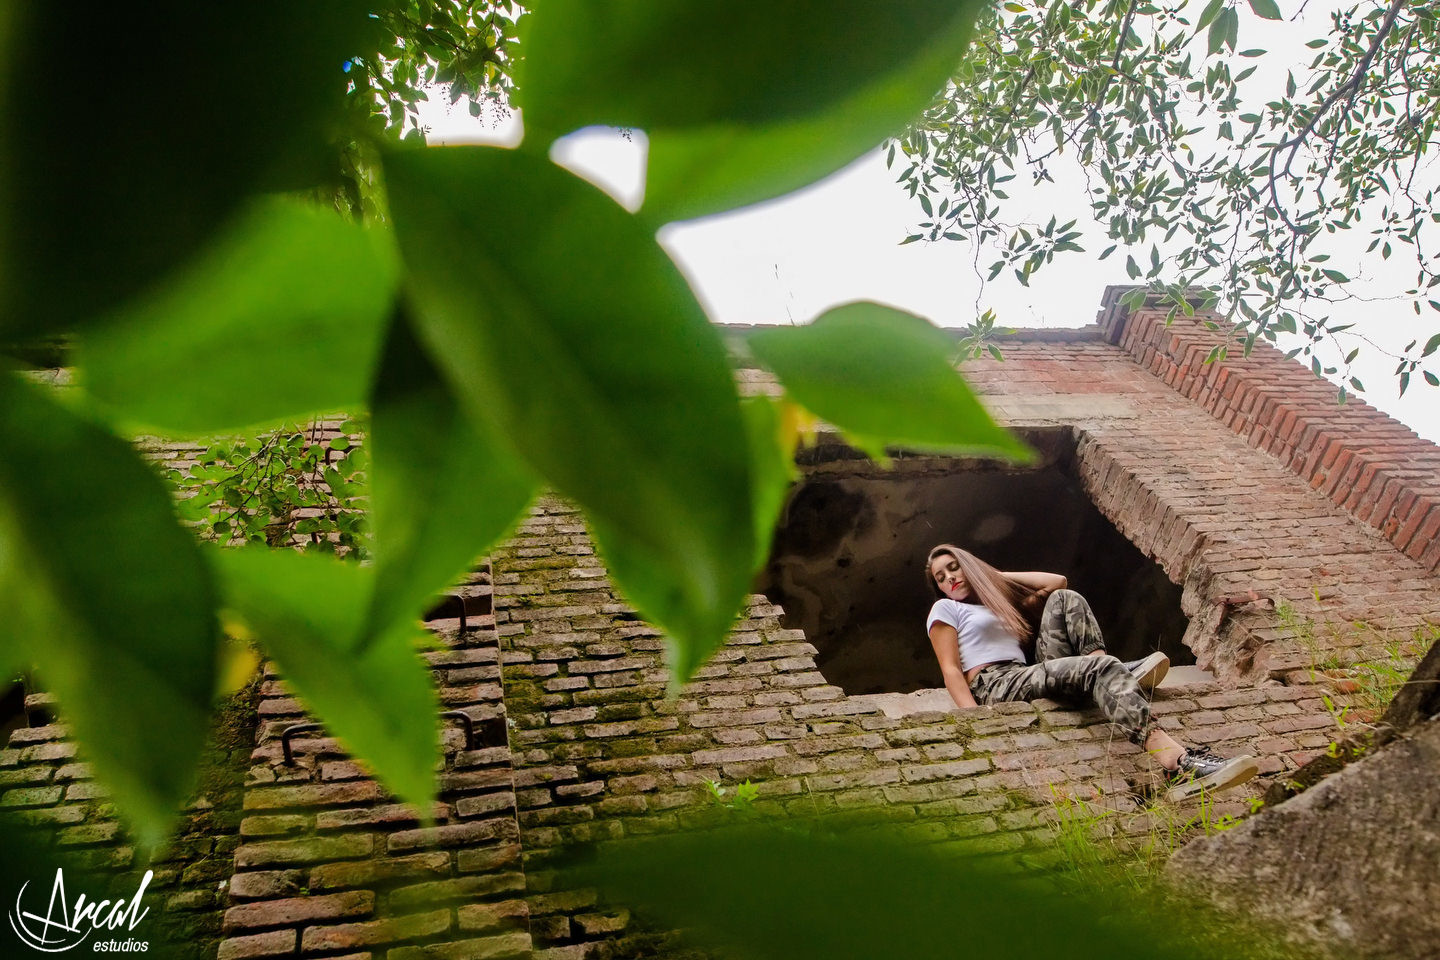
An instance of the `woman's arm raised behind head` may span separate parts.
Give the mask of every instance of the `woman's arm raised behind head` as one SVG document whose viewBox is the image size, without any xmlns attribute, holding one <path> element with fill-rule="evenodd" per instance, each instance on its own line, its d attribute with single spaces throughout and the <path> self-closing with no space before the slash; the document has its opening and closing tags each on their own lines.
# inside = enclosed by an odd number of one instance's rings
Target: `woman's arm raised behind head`
<svg viewBox="0 0 1440 960">
<path fill-rule="evenodd" d="M 1048 594 L 1057 590 L 1066 589 L 1068 584 L 1067 578 L 1059 574 L 1044 572 L 1015 572 L 1003 571 L 1002 575 L 1008 579 L 1025 587 Z"/>
</svg>

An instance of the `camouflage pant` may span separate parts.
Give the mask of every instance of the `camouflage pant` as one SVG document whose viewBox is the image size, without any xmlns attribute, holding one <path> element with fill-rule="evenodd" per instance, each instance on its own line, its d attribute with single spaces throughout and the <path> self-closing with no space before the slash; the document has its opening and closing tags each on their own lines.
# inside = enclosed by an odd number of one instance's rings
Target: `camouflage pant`
<svg viewBox="0 0 1440 960">
<path fill-rule="evenodd" d="M 1047 598 L 1036 639 L 1036 663 L 1028 666 L 1018 662 L 995 664 L 983 669 L 971 683 L 972 693 L 979 704 L 1047 698 L 1068 701 L 1089 701 L 1098 706 L 1105 718 L 1121 727 L 1132 742 L 1143 743 L 1150 726 L 1150 704 L 1137 682 L 1117 658 L 1109 655 L 1086 656 L 1092 651 L 1105 649 L 1101 632 L 1087 601 L 1077 592 L 1058 589 Z"/>
</svg>

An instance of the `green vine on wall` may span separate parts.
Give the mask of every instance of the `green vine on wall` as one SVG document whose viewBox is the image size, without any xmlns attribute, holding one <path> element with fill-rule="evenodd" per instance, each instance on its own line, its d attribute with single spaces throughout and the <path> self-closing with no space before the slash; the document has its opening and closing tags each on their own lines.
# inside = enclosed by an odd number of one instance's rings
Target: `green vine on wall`
<svg viewBox="0 0 1440 960">
<path fill-rule="evenodd" d="M 362 561 L 370 555 L 366 524 L 368 456 L 360 439 L 362 426 L 351 419 L 339 424 L 337 435 L 327 438 L 324 421 L 315 420 L 306 425 L 292 425 L 254 437 L 239 437 L 217 440 L 201 452 L 192 464 L 164 469 L 164 477 L 175 488 L 179 517 L 191 524 L 202 539 L 224 545 L 257 544 L 311 549 Z"/>
</svg>

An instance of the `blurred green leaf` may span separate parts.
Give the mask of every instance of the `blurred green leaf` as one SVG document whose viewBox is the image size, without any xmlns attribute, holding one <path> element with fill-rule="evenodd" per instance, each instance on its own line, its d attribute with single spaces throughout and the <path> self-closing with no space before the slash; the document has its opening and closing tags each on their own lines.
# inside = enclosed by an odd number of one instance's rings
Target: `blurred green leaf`
<svg viewBox="0 0 1440 960">
<path fill-rule="evenodd" d="M 796 438 L 794 431 L 786 429 L 779 403 L 763 395 L 742 400 L 751 452 L 751 473 L 753 489 L 756 556 L 752 568 L 759 569 L 767 562 L 775 530 L 791 486 L 799 475 L 793 459 Z"/>
<path fill-rule="evenodd" d="M 359 643 L 367 603 L 373 588 L 373 569 L 318 554 L 256 547 L 212 548 L 206 553 L 218 572 L 225 605 L 276 660 L 285 679 L 333 736 L 339 737 L 358 758 L 368 762 L 379 779 L 396 796 L 428 814 L 435 791 L 435 767 L 439 759 L 439 706 L 431 675 L 416 649 L 425 634 L 417 624 L 403 621 L 361 649 Z"/>
<path fill-rule="evenodd" d="M 1024 461 L 1032 457 L 1027 448 L 991 419 L 949 360 L 956 342 L 927 321 L 895 309 L 871 303 L 855 303 L 832 309 L 809 325 L 758 330 L 747 341 L 752 354 L 777 375 L 790 396 L 818 416 L 842 430 L 856 446 L 879 459 L 888 445 L 936 453 L 989 454 Z"/>
<path fill-rule="evenodd" d="M 208 720 L 217 673 L 213 586 L 192 538 L 178 525 L 162 483 L 128 444 L 55 402 L 45 391 L 9 374 L 0 374 L 0 608 L 0 662 L 33 661 L 47 688 L 54 691 L 85 755 L 144 845 L 157 846 L 189 793 Z"/>
<path fill-rule="evenodd" d="M 680 275 L 645 226 L 592 186 L 535 156 L 487 148 L 447 148 L 392 155 L 387 171 L 396 232 L 408 270 L 422 340 L 446 370 L 470 416 L 487 419 L 547 482 L 585 507 L 614 579 L 645 616 L 665 629 L 672 644 L 672 667 L 682 678 L 721 642 L 749 589 L 754 548 L 747 438 L 725 349 Z M 449 266 L 455 248 L 470 251 L 464 272 Z M 504 242 L 495 242 L 497 224 L 504 226 Z"/>
<path fill-rule="evenodd" d="M 364 405 L 398 277 L 398 263 L 389 234 L 348 221 L 331 211 L 293 200 L 269 199 L 253 204 L 229 233 L 187 268 L 156 297 L 140 301 L 112 323 L 93 329 L 83 339 L 79 358 L 85 384 L 96 397 L 136 424 L 173 434 L 216 434 L 283 418 Z"/>
<path fill-rule="evenodd" d="M 0 332 L 13 338 L 68 329 L 142 292 L 203 246 L 253 192 L 306 188 L 324 181 L 335 167 L 333 142 L 344 121 L 346 79 L 341 63 L 378 39 L 368 5 L 355 0 L 314 0 L 299 5 L 268 0 L 247 6 L 242 15 L 228 5 L 158 0 L 136 5 L 100 4 L 83 12 L 57 4 L 6 4 L 11 42 L 0 56 L 0 221 Z"/>
<path fill-rule="evenodd" d="M 573 886 L 593 886 L 614 903 L 626 905 L 657 926 L 682 929 L 691 946 L 761 960 L 872 960 L 883 957 L 983 957 L 989 960 L 1030 960 L 1038 957 L 1107 960 L 1117 957 L 1175 958 L 1194 955 L 1177 936 L 1160 936 L 1162 913 L 1147 914 L 1138 902 L 1113 889 L 1082 895 L 945 847 L 918 844 L 912 839 L 884 835 L 817 836 L 800 829 L 754 826 L 606 844 L 592 860 L 576 863 L 560 875 Z"/>
<path fill-rule="evenodd" d="M 850 0 L 819 6 L 803 4 L 678 2 L 660 6 L 594 5 L 572 0 L 545 3 L 529 17 L 524 73 L 519 82 L 528 130 L 546 140 L 583 126 L 599 124 L 646 129 L 650 139 L 645 215 L 656 222 L 697 216 L 777 196 L 826 176 L 903 129 L 943 86 L 963 55 L 980 3 L 903 0 L 877 15 L 873 4 Z"/>
<path fill-rule="evenodd" d="M 379 546 L 375 589 L 366 637 L 406 617 L 419 617 L 423 606 L 467 569 L 477 557 L 512 530 L 536 492 L 536 480 L 493 435 L 489 426 L 464 414 L 445 380 L 416 340 L 403 314 L 393 324 L 374 394 L 370 440 L 375 466 L 372 476 L 374 522 Z"/>
</svg>

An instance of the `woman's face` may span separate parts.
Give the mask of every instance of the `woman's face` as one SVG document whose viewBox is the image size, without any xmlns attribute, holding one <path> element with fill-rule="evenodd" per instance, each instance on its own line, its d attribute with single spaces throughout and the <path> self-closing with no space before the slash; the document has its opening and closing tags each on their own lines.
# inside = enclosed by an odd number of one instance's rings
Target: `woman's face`
<svg viewBox="0 0 1440 960">
<path fill-rule="evenodd" d="M 970 593 L 970 588 L 955 557 L 949 554 L 939 554 L 932 560 L 930 571 L 943 594 L 953 600 L 964 600 Z"/>
</svg>

